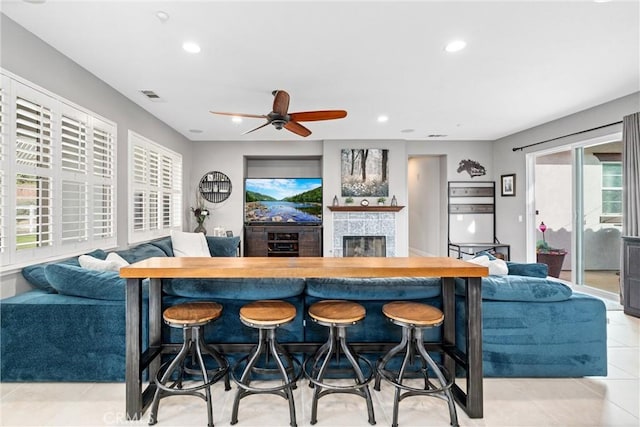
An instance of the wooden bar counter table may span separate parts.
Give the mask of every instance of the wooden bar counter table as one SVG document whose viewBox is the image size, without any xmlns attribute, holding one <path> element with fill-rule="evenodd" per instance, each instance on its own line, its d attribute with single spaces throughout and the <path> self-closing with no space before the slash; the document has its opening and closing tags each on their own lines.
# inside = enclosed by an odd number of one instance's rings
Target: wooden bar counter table
<svg viewBox="0 0 640 427">
<path fill-rule="evenodd" d="M 220 257 L 159 257 L 144 260 L 120 269 L 120 276 L 127 279 L 126 303 L 126 410 L 128 419 L 138 420 L 152 400 L 155 387 L 152 383 L 143 391 L 142 386 L 142 373 L 148 368 L 150 377 L 154 377 L 160 365 L 160 356 L 164 344 L 161 340 L 162 304 L 161 278 L 276 278 L 280 277 L 309 278 L 373 278 L 396 277 L 441 277 L 444 315 L 443 336 L 441 347 L 444 353 L 445 366 L 449 372 L 456 372 L 456 365 L 462 366 L 466 372 L 466 393 L 455 383 L 452 388 L 455 399 L 471 418 L 483 417 L 481 278 L 488 275 L 488 268 L 456 259 L 444 257 L 356 257 L 336 258 L 332 257 L 294 258 L 240 257 L 236 258 Z M 466 354 L 455 348 L 455 277 L 466 279 L 466 323 L 467 331 Z M 142 352 L 142 279 L 150 278 L 149 305 L 149 337 L 148 350 Z"/>
</svg>

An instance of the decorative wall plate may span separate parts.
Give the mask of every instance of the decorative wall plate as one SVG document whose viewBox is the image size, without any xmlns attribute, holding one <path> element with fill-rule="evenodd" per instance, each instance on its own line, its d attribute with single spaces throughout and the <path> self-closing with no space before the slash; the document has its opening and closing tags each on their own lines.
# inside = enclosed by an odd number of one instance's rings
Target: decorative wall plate
<svg viewBox="0 0 640 427">
<path fill-rule="evenodd" d="M 205 200 L 214 203 L 219 203 L 227 199 L 231 195 L 232 187 L 231 181 L 227 175 L 221 172 L 216 171 L 212 171 L 205 174 L 201 179 L 199 185 L 199 189 L 200 193 Z"/>
</svg>

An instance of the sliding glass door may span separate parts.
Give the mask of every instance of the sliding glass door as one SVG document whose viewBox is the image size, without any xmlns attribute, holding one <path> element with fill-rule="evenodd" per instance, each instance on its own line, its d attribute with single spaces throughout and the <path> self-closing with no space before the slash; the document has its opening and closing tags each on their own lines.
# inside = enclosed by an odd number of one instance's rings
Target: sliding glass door
<svg viewBox="0 0 640 427">
<path fill-rule="evenodd" d="M 620 134 L 610 136 L 538 153 L 532 153 L 528 163 L 533 184 L 530 188 L 533 194 L 529 218 L 534 218 L 529 241 L 536 241 L 536 249 L 529 247 L 530 253 L 535 251 L 537 260 L 550 264 L 550 270 L 554 270 L 553 264 L 561 263 L 555 276 L 578 285 L 584 285 L 617 294 L 619 289 L 620 243 L 622 220 L 622 201 L 621 149 Z"/>
</svg>

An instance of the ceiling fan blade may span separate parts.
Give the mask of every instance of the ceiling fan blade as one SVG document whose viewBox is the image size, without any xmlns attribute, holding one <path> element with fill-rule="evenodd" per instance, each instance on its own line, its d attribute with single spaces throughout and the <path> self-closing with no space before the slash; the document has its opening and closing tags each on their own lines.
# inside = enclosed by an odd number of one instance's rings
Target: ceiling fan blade
<svg viewBox="0 0 640 427">
<path fill-rule="evenodd" d="M 267 122 L 255 128 L 245 132 L 241 135 L 247 135 L 245 134 L 251 133 L 264 127 L 270 124 L 272 122 L 268 121 Z"/>
<path fill-rule="evenodd" d="M 303 137 L 305 137 L 309 136 L 312 132 L 308 129 L 300 124 L 292 120 L 290 121 L 284 125 L 284 128 Z"/>
<path fill-rule="evenodd" d="M 313 121 L 328 120 L 339 119 L 343 118 L 347 116 L 347 112 L 343 110 L 325 110 L 323 111 L 316 111 L 300 112 L 290 113 L 290 119 L 296 121 Z"/>
<path fill-rule="evenodd" d="M 218 112 L 210 111 L 210 113 L 219 115 L 232 116 L 242 117 L 253 118 L 267 118 L 267 116 L 263 115 L 250 114 L 240 113 L 220 112 Z"/>
<path fill-rule="evenodd" d="M 288 110 L 290 98 L 289 94 L 283 90 L 277 90 L 273 92 L 274 96 L 273 111 L 274 112 L 282 116 L 286 116 Z"/>
</svg>

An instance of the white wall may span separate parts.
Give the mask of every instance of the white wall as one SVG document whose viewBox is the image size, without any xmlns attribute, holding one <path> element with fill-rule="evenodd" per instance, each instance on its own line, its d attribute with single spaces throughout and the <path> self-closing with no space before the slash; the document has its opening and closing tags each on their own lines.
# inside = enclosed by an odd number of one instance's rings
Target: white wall
<svg viewBox="0 0 640 427">
<path fill-rule="evenodd" d="M 422 156 L 408 158 L 408 176 L 409 204 L 408 208 L 409 220 L 409 252 L 424 256 L 446 256 L 446 250 L 441 243 L 441 221 L 446 221 L 446 217 L 442 216 L 441 201 L 441 188 L 446 186 L 446 180 L 441 182 L 441 170 L 440 165 L 442 161 L 446 161 L 445 156 Z"/>
<path fill-rule="evenodd" d="M 193 142 L 193 154 L 192 161 L 185 170 L 185 180 L 188 184 L 189 189 L 185 203 L 186 209 L 190 211 L 190 206 L 195 206 L 196 192 L 200 180 L 204 174 L 210 171 L 219 171 L 224 173 L 230 178 L 233 188 L 230 197 L 222 203 L 213 203 L 207 202 L 206 206 L 210 209 L 210 216 L 205 222 L 205 227 L 210 234 L 214 227 L 221 227 L 241 236 L 243 232 L 244 208 L 243 198 L 244 194 L 245 157 L 271 157 L 276 156 L 280 159 L 314 156 L 318 157 L 322 155 L 322 141 L 273 141 L 223 142 L 215 141 Z M 282 176 L 282 170 L 291 171 L 291 166 L 285 163 L 281 168 L 277 164 L 270 170 L 265 170 L 265 178 L 270 172 Z M 184 228 L 192 231 L 197 225 L 191 214 Z M 325 189 L 324 196 L 324 205 L 330 204 L 333 194 L 329 197 Z M 327 184 L 325 180 L 322 185 L 326 188 Z"/>
<path fill-rule="evenodd" d="M 535 238 L 527 248 L 526 233 L 528 228 L 533 231 L 537 226 L 535 218 L 526 216 L 526 186 L 533 188 L 531 183 L 527 182 L 525 175 L 526 167 L 525 153 L 540 151 L 621 131 L 621 124 L 565 138 L 520 151 L 513 151 L 513 147 L 518 147 L 620 121 L 624 116 L 640 111 L 640 91 L 612 101 L 506 137 L 493 142 L 493 178 L 498 182 L 502 174 L 516 173 L 516 197 L 497 197 L 497 228 L 498 236 L 509 236 L 509 241 L 504 243 L 511 243 L 511 253 L 513 261 L 535 261 Z M 525 222 L 519 222 L 518 216 L 522 216 Z"/>
</svg>

